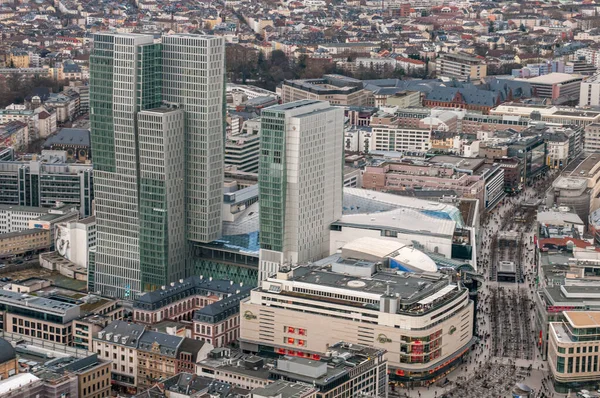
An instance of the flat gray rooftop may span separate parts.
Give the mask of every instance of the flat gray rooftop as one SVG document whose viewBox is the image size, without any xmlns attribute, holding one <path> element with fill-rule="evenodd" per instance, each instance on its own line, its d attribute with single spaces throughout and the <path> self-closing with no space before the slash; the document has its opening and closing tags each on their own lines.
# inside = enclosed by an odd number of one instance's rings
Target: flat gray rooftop
<svg viewBox="0 0 600 398">
<path fill-rule="evenodd" d="M 345 289 L 358 292 L 363 292 L 381 295 L 385 295 L 389 288 L 390 293 L 405 299 L 413 299 L 428 296 L 449 284 L 446 276 L 441 274 L 413 274 L 403 273 L 381 272 L 374 274 L 371 278 L 365 279 L 356 276 L 334 273 L 312 267 L 300 267 L 295 270 L 292 280 L 306 283 Z"/>
</svg>

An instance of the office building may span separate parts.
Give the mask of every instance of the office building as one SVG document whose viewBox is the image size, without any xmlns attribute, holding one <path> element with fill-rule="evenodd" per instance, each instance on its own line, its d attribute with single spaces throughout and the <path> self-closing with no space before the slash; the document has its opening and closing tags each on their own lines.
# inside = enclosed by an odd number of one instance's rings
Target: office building
<svg viewBox="0 0 600 398">
<path fill-rule="evenodd" d="M 328 101 L 333 105 L 362 106 L 366 106 L 368 101 L 369 92 L 363 88 L 363 82 L 359 80 L 340 75 L 324 75 L 323 78 L 316 79 L 292 80 L 284 80 L 281 87 L 281 97 L 282 103 L 304 100 L 317 100 Z"/>
<path fill-rule="evenodd" d="M 55 225 L 64 222 L 75 221 L 79 219 L 79 213 L 75 206 L 62 205 L 52 208 L 21 206 L 0 205 L 0 233 L 18 232 L 29 229 L 40 228 L 50 230 L 52 242 L 54 242 Z"/>
<path fill-rule="evenodd" d="M 85 164 L 58 162 L 33 161 L 0 161 L 0 204 L 23 206 L 34 206 L 53 207 L 58 202 L 77 206 L 82 217 L 90 216 L 92 212 L 93 191 L 92 164 Z"/>
<path fill-rule="evenodd" d="M 209 242 L 220 237 L 221 231 L 221 212 L 222 200 L 224 121 L 223 117 L 224 93 L 224 64 L 225 60 L 224 39 L 220 37 L 178 34 L 163 37 L 163 97 L 166 102 L 180 104 L 185 111 L 186 119 L 186 195 L 187 239 L 196 242 Z"/>
<path fill-rule="evenodd" d="M 81 162 L 84 162 L 91 159 L 90 142 L 90 132 L 88 129 L 68 128 L 62 128 L 59 132 L 46 139 L 43 145 L 43 149 L 60 150 L 65 150 L 67 159 L 71 160 L 75 159 Z"/>
<path fill-rule="evenodd" d="M 238 171 L 255 173 L 258 172 L 259 162 L 259 154 L 260 138 L 259 134 L 252 131 L 245 130 L 242 134 L 228 136 L 225 145 L 225 153 L 224 161 L 226 165 L 233 166 Z M 246 121 L 244 127 L 250 122 Z"/>
<path fill-rule="evenodd" d="M 377 262 L 352 257 L 343 251 L 308 266 L 284 267 L 274 276 L 262 281 L 241 304 L 240 344 L 243 350 L 254 352 L 273 352 L 307 358 L 326 356 L 332 345 L 340 341 L 386 350 L 391 382 L 401 384 L 424 385 L 440 379 L 459 364 L 476 340 L 473 335 L 473 303 L 469 298 L 468 288 L 452 282 L 449 276 L 439 273 L 399 273 L 385 268 L 378 270 Z"/>
<path fill-rule="evenodd" d="M 95 34 L 94 47 L 90 59 L 90 106 L 91 138 L 94 152 L 97 224 L 97 248 L 94 254 L 95 288 L 105 295 L 124 298 L 134 298 L 144 291 L 152 290 L 186 276 L 187 241 L 210 242 L 221 235 L 223 141 L 224 137 L 222 105 L 223 101 L 224 43 L 222 38 L 193 35 L 172 35 L 163 37 L 162 44 L 155 43 L 152 34 Z"/>
<path fill-rule="evenodd" d="M 73 337 L 72 330 L 72 321 L 80 317 L 80 306 L 75 304 L 66 302 L 51 298 L 37 297 L 11 291 L 1 290 L 0 295 L 0 303 L 2 310 L 2 320 L 1 325 L 4 332 L 13 333 L 17 335 L 34 337 L 49 342 L 54 342 L 66 345 L 71 345 Z"/>
<path fill-rule="evenodd" d="M 285 263 L 297 264 L 321 258 L 329 252 L 329 225 L 341 216 L 343 179 L 343 109 L 330 106 L 328 102 L 312 100 L 301 100 L 263 109 L 261 120 L 261 154 L 259 168 L 260 259 L 259 281 L 278 270 L 279 266 Z"/>
<path fill-rule="evenodd" d="M 487 66 L 481 58 L 468 54 L 441 54 L 440 56 L 436 61 L 436 73 L 438 77 L 444 77 L 454 79 L 461 81 L 474 80 L 478 80 L 487 76 Z"/>
<path fill-rule="evenodd" d="M 522 80 L 530 83 L 535 97 L 543 98 L 547 98 L 560 103 L 570 102 L 575 104 L 579 101 L 580 97 L 581 84 L 583 80 L 582 76 L 565 73 L 551 73 L 527 79 L 514 79 L 517 80 Z"/>
<path fill-rule="evenodd" d="M 239 315 L 240 301 L 249 296 L 249 290 L 245 290 L 215 302 L 195 311 L 194 313 L 192 335 L 194 339 L 205 341 L 212 344 L 215 348 L 228 346 L 236 343 L 239 336 L 239 328 L 240 320 Z"/>
<path fill-rule="evenodd" d="M 600 74 L 597 74 L 585 80 L 581 84 L 581 88 L 579 100 L 579 106 L 600 106 Z"/>
<path fill-rule="evenodd" d="M 56 346 L 51 350 L 22 342 L 13 347 L 6 341 L 1 347 L 3 354 L 2 358 L 12 357 L 15 363 L 17 362 L 16 353 L 18 353 L 19 368 L 26 370 L 21 373 L 12 373 L 0 380 L 0 395 L 9 398 L 30 398 L 34 397 L 55 398 L 71 397 L 88 398 L 98 398 L 109 397 L 111 393 L 110 362 L 99 360 L 95 354 L 90 355 L 78 352 L 74 354 L 72 350 L 67 353 Z M 42 350 L 45 354 L 40 354 Z"/>
<path fill-rule="evenodd" d="M 186 257 L 185 212 L 183 204 L 185 197 L 185 161 L 182 155 L 185 151 L 184 132 L 184 112 L 180 109 L 155 108 L 138 113 L 139 172 L 140 179 L 139 192 L 140 196 L 139 211 L 140 278 L 143 291 L 151 291 L 171 281 L 178 280 L 186 276 L 185 263 Z"/>
<path fill-rule="evenodd" d="M 48 214 L 48 209 L 41 207 L 15 206 L 5 205 L 0 205 L 0 234 L 6 234 L 10 232 L 19 232 L 29 229 L 29 221 L 38 219 L 44 215 Z"/>
<path fill-rule="evenodd" d="M 598 331 L 600 327 L 600 311 L 563 311 L 564 321 L 550 323 L 549 333 L 548 356 L 549 367 L 554 381 L 554 387 L 557 392 L 566 393 L 574 389 L 595 388 L 600 375 L 599 360 L 600 339 Z"/>
</svg>

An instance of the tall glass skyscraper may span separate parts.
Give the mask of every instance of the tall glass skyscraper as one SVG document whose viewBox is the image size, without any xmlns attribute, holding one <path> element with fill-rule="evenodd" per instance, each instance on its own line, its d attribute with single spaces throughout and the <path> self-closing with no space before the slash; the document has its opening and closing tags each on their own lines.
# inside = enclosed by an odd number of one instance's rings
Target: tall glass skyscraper
<svg viewBox="0 0 600 398">
<path fill-rule="evenodd" d="M 261 113 L 261 135 L 259 169 L 260 246 L 259 263 L 259 280 L 264 279 L 277 271 L 283 263 L 293 265 L 319 259 L 329 254 L 329 236 L 331 223 L 341 217 L 343 180 L 343 109 L 331 106 L 328 101 L 303 100 L 265 108 Z"/>
<path fill-rule="evenodd" d="M 90 107 L 91 137 L 95 163 L 94 168 L 98 243 L 95 258 L 95 288 L 102 294 L 114 297 L 133 298 L 143 291 L 153 290 L 186 275 L 186 239 L 206 243 L 219 237 L 221 218 L 223 137 L 222 111 L 224 64 L 224 42 L 222 38 L 191 35 L 164 36 L 161 43 L 156 43 L 152 34 L 94 34 L 94 47 L 90 59 Z"/>
</svg>

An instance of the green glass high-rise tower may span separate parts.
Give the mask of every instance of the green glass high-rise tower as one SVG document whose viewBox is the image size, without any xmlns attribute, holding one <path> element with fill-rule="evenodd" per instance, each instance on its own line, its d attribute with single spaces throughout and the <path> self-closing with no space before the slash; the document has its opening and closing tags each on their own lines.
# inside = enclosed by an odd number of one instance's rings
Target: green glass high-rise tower
<svg viewBox="0 0 600 398">
<path fill-rule="evenodd" d="M 153 35 L 104 33 L 94 35 L 94 46 L 90 59 L 90 115 L 96 198 L 97 236 L 97 250 L 95 254 L 95 290 L 106 296 L 133 299 L 142 292 L 152 290 L 186 276 L 186 241 L 208 242 L 219 237 L 221 220 L 223 134 L 222 113 L 224 61 L 224 42 L 222 38 L 194 35 L 179 35 L 165 36 L 157 43 Z"/>
</svg>

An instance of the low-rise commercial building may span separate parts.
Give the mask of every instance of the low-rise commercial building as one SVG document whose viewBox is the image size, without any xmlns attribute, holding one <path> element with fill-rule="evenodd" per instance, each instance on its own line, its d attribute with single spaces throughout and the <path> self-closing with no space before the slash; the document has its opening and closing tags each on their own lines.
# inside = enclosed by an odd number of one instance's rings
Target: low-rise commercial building
<svg viewBox="0 0 600 398">
<path fill-rule="evenodd" d="M 38 229 L 29 229 L 23 231 L 0 234 L 0 259 L 8 257 L 30 255 L 34 255 L 43 251 L 49 250 L 52 245 L 50 230 Z"/>
<path fill-rule="evenodd" d="M 524 80 L 530 83 L 536 97 L 543 98 L 548 98 L 554 101 L 560 101 L 560 103 L 571 102 L 569 103 L 575 104 L 579 103 L 581 84 L 583 80 L 583 76 L 555 72 L 527 79 L 515 79 L 518 80 Z"/>
<path fill-rule="evenodd" d="M 365 345 L 338 342 L 330 345 L 325 355 L 306 355 L 302 352 L 284 350 L 275 358 L 244 354 L 223 349 L 211 352 L 208 358 L 197 364 L 197 372 L 200 376 L 211 377 L 218 381 L 241 388 L 254 390 L 259 389 L 270 390 L 272 385 L 280 381 L 297 383 L 314 387 L 318 397 L 336 398 L 366 396 L 387 397 L 387 362 L 384 349 L 373 348 Z"/>
<path fill-rule="evenodd" d="M 587 156 L 595 152 L 600 152 L 600 123 L 593 123 L 585 126 L 584 139 L 584 151 Z"/>
<path fill-rule="evenodd" d="M 174 282 L 155 291 L 146 293 L 135 300 L 133 307 L 133 319 L 137 322 L 145 324 L 154 324 L 166 320 L 180 321 L 184 320 L 191 321 L 196 310 L 243 291 L 249 291 L 250 287 L 244 287 L 243 283 L 236 283 L 226 280 L 219 280 L 195 275 L 186 279 Z"/>
<path fill-rule="evenodd" d="M 553 105 L 545 105 L 522 103 L 506 102 L 496 107 L 489 112 L 492 115 L 518 116 L 532 119 L 539 121 L 553 123 L 560 125 L 568 125 L 585 126 L 592 123 L 600 122 L 600 112 L 595 110 L 581 109 L 570 107 L 561 107 Z"/>
<path fill-rule="evenodd" d="M 144 326 L 125 321 L 117 320 L 108 325 L 94 337 L 94 350 L 99 357 L 112 362 L 111 379 L 115 390 L 135 395 L 137 388 L 147 389 L 160 380 L 165 380 L 181 372 L 194 372 L 196 362 L 206 358 L 208 354 L 214 347 L 206 342 L 154 331 L 146 330 Z"/>
<path fill-rule="evenodd" d="M 581 88 L 579 100 L 579 106 L 600 106 L 600 74 L 597 74 L 581 82 Z"/>
<path fill-rule="evenodd" d="M 582 157 L 571 163 L 553 183 L 551 189 L 546 192 L 546 205 L 566 206 L 573 209 L 584 222 L 588 223 L 590 214 L 598 208 L 600 193 L 600 155 L 596 154 L 592 154 L 586 157 Z"/>
<path fill-rule="evenodd" d="M 395 162 L 386 162 L 366 167 L 363 176 L 363 188 L 384 191 L 400 191 L 407 188 L 420 189 L 452 189 L 463 197 L 476 199 L 480 200 L 482 210 L 493 207 L 504 195 L 504 171 L 499 165 L 486 163 L 483 158 L 464 158 L 449 156 L 435 156 L 427 161 Z"/>
<path fill-rule="evenodd" d="M 194 339 L 205 341 L 211 344 L 215 347 L 220 347 L 227 346 L 236 341 L 239 336 L 239 326 L 240 322 L 239 309 L 239 302 L 249 296 L 249 290 L 244 291 L 230 296 L 195 311 L 193 319 L 193 326 L 192 335 Z"/>
<path fill-rule="evenodd" d="M 282 103 L 308 99 L 328 101 L 333 105 L 366 106 L 368 101 L 368 92 L 363 87 L 363 82 L 359 80 L 339 75 L 326 75 L 319 79 L 291 80 L 287 80 L 283 81 L 281 89 L 281 97 Z"/>
<path fill-rule="evenodd" d="M 453 259 L 476 268 L 477 258 L 475 225 L 465 222 L 460 210 L 452 204 L 436 202 L 429 200 L 355 188 L 344 188 L 343 215 L 331 225 L 329 254 L 336 253 L 347 244 L 361 238 L 373 238 L 394 241 L 437 256 L 449 260 Z M 478 219 L 478 201 L 476 200 L 470 211 L 472 221 Z"/>
<path fill-rule="evenodd" d="M 313 265 L 282 269 L 277 275 L 262 282 L 241 305 L 241 316 L 240 342 L 242 349 L 253 352 L 265 351 L 305 358 L 320 358 L 326 355 L 330 346 L 341 340 L 350 343 L 370 346 L 387 351 L 391 381 L 403 385 L 425 385 L 440 379 L 459 364 L 474 342 L 473 331 L 473 304 L 469 297 L 468 290 L 460 284 L 454 284 L 447 275 L 428 273 L 421 274 L 375 271 L 374 263 L 333 255 Z M 344 273 L 336 271 L 341 266 Z M 369 275 L 363 276 L 366 269 Z"/>
<path fill-rule="evenodd" d="M 0 308 L 2 316 L 0 325 L 5 332 L 34 337 L 46 341 L 59 343 L 65 345 L 71 345 L 73 340 L 72 325 L 73 320 L 79 318 L 81 313 L 79 305 L 51 298 L 37 297 L 4 290 L 0 290 Z"/>
</svg>

